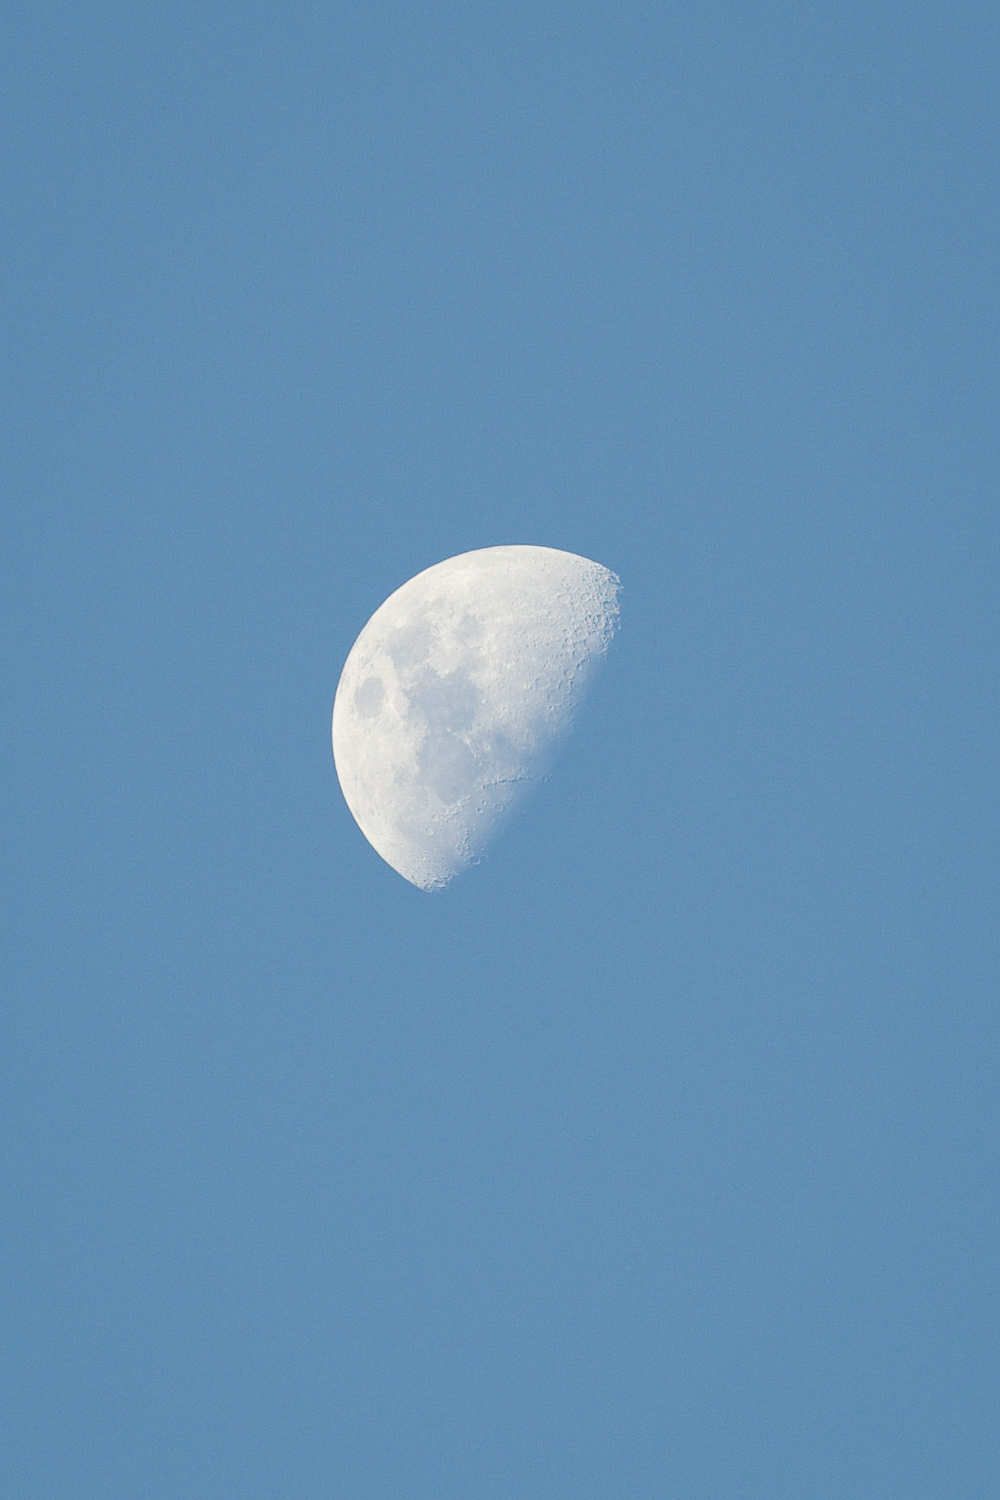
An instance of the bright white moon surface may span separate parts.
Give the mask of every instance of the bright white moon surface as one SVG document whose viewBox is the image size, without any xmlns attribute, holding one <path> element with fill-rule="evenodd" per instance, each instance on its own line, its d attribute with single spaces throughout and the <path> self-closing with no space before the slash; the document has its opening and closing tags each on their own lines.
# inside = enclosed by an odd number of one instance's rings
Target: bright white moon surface
<svg viewBox="0 0 1000 1500">
<path fill-rule="evenodd" d="M 391 595 L 368 621 L 350 652 L 337 689 L 332 728 L 334 757 L 341 788 L 355 820 L 376 851 L 404 878 L 426 891 L 440 888 L 479 857 L 521 793 L 544 777 L 553 750 L 570 726 L 595 665 L 603 658 L 617 625 L 619 580 L 608 568 L 569 552 L 538 546 L 498 546 L 457 555 L 421 572 Z"/>
</svg>

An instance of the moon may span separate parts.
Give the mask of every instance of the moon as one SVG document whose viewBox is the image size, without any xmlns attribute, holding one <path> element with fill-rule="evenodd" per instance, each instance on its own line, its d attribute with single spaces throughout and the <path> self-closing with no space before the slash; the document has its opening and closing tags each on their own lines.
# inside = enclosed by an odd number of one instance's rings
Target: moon
<svg viewBox="0 0 1000 1500">
<path fill-rule="evenodd" d="M 404 878 L 425 891 L 440 889 L 479 857 L 524 791 L 543 777 L 555 748 L 570 727 L 593 670 L 605 654 L 617 625 L 619 579 L 609 569 L 578 555 L 546 547 L 517 545 L 485 548 L 449 558 L 416 575 L 391 595 L 368 621 L 347 658 L 336 693 L 332 726 L 334 760 L 343 795 L 360 829 L 379 855 Z"/>
</svg>

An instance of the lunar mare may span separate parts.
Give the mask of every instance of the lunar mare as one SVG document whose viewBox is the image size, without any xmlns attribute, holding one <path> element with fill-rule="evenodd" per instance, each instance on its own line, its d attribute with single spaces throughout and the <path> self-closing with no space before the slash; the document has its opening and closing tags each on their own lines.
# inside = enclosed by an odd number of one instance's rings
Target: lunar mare
<svg viewBox="0 0 1000 1500">
<path fill-rule="evenodd" d="M 543 777 L 554 747 L 569 728 L 594 667 L 605 654 L 617 624 L 618 579 L 609 569 L 574 554 L 542 546 L 501 546 L 470 552 L 445 560 L 412 578 L 385 601 L 365 626 L 348 656 L 336 693 L 332 731 L 335 766 L 346 801 L 362 832 L 383 859 L 408 881 L 425 890 L 438 889 L 481 856 L 495 831 L 526 788 Z"/>
</svg>

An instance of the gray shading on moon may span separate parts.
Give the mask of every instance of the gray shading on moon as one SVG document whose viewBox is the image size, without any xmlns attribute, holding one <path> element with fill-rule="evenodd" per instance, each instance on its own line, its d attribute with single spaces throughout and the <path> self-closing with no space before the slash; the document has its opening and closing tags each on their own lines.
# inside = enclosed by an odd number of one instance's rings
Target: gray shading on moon
<svg viewBox="0 0 1000 1500">
<path fill-rule="evenodd" d="M 609 569 L 573 553 L 537 546 L 501 546 L 465 553 L 428 568 L 393 593 L 368 621 L 350 652 L 338 686 L 333 713 L 333 751 L 340 784 L 350 810 L 372 847 L 404 878 L 424 890 L 439 889 L 479 857 L 525 790 L 543 778 L 554 750 L 571 725 L 594 668 L 603 659 L 617 624 L 619 580 Z"/>
</svg>

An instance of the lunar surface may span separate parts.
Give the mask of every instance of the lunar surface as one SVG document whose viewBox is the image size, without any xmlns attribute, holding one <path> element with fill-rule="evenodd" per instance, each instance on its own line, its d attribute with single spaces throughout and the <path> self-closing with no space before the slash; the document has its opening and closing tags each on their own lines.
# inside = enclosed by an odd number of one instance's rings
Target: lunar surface
<svg viewBox="0 0 1000 1500">
<path fill-rule="evenodd" d="M 521 793 L 543 777 L 555 746 L 570 726 L 592 671 L 605 653 L 617 624 L 618 578 L 604 566 L 568 552 L 537 546 L 500 546 L 454 556 L 417 575 L 390 596 L 365 625 L 347 660 L 336 692 L 332 733 L 336 770 L 348 806 L 371 846 L 402 876 L 425 891 L 440 888 L 480 856 Z"/>
</svg>

